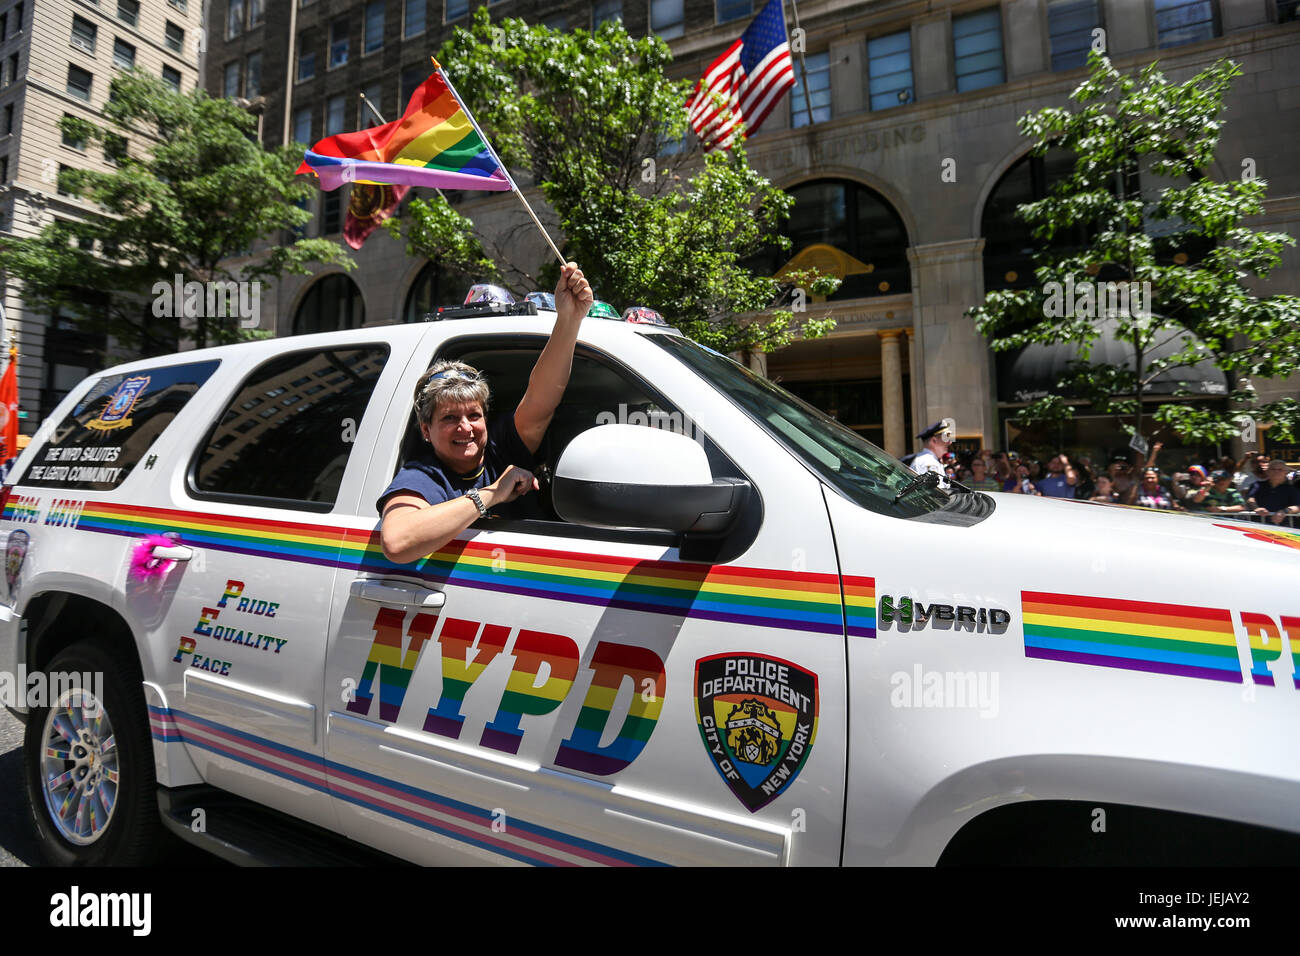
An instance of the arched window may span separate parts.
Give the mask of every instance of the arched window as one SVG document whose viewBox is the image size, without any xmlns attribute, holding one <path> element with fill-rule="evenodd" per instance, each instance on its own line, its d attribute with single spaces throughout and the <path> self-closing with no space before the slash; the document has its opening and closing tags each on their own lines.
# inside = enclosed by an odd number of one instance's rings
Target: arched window
<svg viewBox="0 0 1300 956">
<path fill-rule="evenodd" d="M 450 275 L 431 260 L 421 270 L 412 284 L 406 297 L 402 318 L 405 323 L 422 321 L 427 313 L 435 312 L 439 306 L 457 304 L 464 295 L 467 287 L 457 286 L 453 288 Z"/>
<path fill-rule="evenodd" d="M 1052 149 L 1043 157 L 1025 156 L 1004 173 L 987 200 L 981 219 L 981 234 L 984 238 L 984 283 L 986 291 L 1025 288 L 1035 283 L 1033 256 L 1037 243 L 1028 224 L 1015 213 L 1018 205 L 1041 200 L 1047 196 L 1053 183 L 1069 175 L 1073 168 L 1073 156 L 1065 150 Z M 1067 236 L 1057 235 L 1061 246 L 1082 245 L 1086 237 L 1079 228 Z"/>
<path fill-rule="evenodd" d="M 1035 284 L 1033 254 L 1039 244 L 1027 223 L 1016 215 L 1017 205 L 1047 198 L 1053 184 L 1069 176 L 1074 168 L 1074 155 L 1063 149 L 1050 149 L 1043 157 L 1025 156 L 1004 173 L 987 200 L 981 218 L 981 234 L 984 238 L 984 282 L 986 291 L 1026 288 Z M 1162 264 L 1198 261 L 1213 245 L 1199 236 L 1185 232 L 1182 223 L 1154 220 L 1149 211 L 1144 216 L 1144 229 L 1154 238 L 1157 258 Z M 1140 195 L 1149 207 L 1153 207 L 1163 186 L 1186 186 L 1186 181 L 1163 180 L 1150 173 L 1150 160 L 1145 160 L 1125 176 L 1125 194 Z M 1078 223 L 1072 229 L 1057 231 L 1050 246 L 1061 251 L 1083 247 L 1089 243 L 1088 227 Z M 1113 264 L 1107 264 L 1098 274 L 1099 280 L 1123 280 L 1126 272 Z"/>
<path fill-rule="evenodd" d="M 795 206 L 783 232 L 793 241 L 789 259 L 781 268 L 814 266 L 844 279 L 840 289 L 831 299 L 841 300 L 910 292 L 910 272 L 906 252 L 909 242 L 902 220 L 890 204 L 875 191 L 851 181 L 826 179 L 801 184 L 787 191 L 795 198 Z"/>
<path fill-rule="evenodd" d="M 301 302 L 293 320 L 292 335 L 357 328 L 365 323 L 365 306 L 360 290 L 350 278 L 340 273 L 335 273 L 324 277 L 315 282 Z"/>
</svg>

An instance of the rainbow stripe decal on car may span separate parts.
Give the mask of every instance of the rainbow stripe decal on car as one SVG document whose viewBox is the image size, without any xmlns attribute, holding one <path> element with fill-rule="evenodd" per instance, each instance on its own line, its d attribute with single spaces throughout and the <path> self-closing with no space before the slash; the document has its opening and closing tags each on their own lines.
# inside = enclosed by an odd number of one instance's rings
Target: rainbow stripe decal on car
<svg viewBox="0 0 1300 956">
<path fill-rule="evenodd" d="M 1300 550 L 1300 533 L 1258 525 L 1234 525 L 1215 523 L 1215 527 L 1240 533 L 1251 539 L 1279 545 L 1293 549 Z"/>
<path fill-rule="evenodd" d="M 872 638 L 876 638 L 876 591 L 874 577 L 857 577 L 845 575 L 843 581 L 843 589 L 847 631 L 848 635 Z"/>
<path fill-rule="evenodd" d="M 664 863 L 532 823 L 511 814 L 508 828 L 492 828 L 497 818 L 490 810 L 366 772 L 177 710 L 148 706 L 153 739 L 163 743 L 178 742 L 210 752 L 308 788 L 456 841 L 528 864 L 550 866 L 606 865 L 611 866 L 660 866 Z"/>
<path fill-rule="evenodd" d="M 859 636 L 874 636 L 875 602 L 872 578 L 846 578 L 843 599 L 837 574 L 749 568 L 566 552 L 511 545 L 503 562 L 498 548 L 471 541 L 456 541 L 415 565 L 395 565 L 384 558 L 373 528 L 367 530 L 133 506 L 101 501 L 86 501 L 78 529 L 133 537 L 177 531 L 183 544 L 246 555 L 378 573 L 396 571 L 417 575 L 435 585 L 459 586 L 570 602 L 754 626 L 773 627 L 838 635 L 844 633 L 846 601 Z"/>
<path fill-rule="evenodd" d="M 1234 630 L 1229 610 L 1053 593 L 1022 591 L 1025 653 L 1027 657 L 1242 683 Z"/>
<path fill-rule="evenodd" d="M 9 521 L 21 524 L 35 524 L 39 520 L 40 502 L 39 498 L 33 496 L 11 495 L 5 504 L 0 520 Z"/>
</svg>

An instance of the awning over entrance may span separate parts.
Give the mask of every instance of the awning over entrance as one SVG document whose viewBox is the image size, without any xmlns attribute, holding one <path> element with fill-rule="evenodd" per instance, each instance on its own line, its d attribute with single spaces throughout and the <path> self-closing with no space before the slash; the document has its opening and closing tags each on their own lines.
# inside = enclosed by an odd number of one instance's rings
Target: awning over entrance
<svg viewBox="0 0 1300 956">
<path fill-rule="evenodd" d="M 998 383 L 999 401 L 1005 403 L 1029 402 L 1058 392 L 1057 383 L 1069 370 L 1070 363 L 1078 360 L 1078 346 L 1072 342 L 1052 345 L 1033 344 L 1017 352 L 1003 353 L 998 359 Z M 1183 387 L 1195 395 L 1214 396 L 1228 394 L 1228 383 L 1225 374 L 1207 358 L 1193 366 L 1170 369 L 1159 374 L 1145 390 L 1151 396 L 1171 395 Z M 1133 366 L 1134 347 L 1114 337 L 1115 320 L 1103 319 L 1101 336 L 1093 343 L 1089 360 L 1093 365 L 1108 364 Z M 1172 355 L 1181 350 L 1189 334 L 1176 335 L 1171 332 L 1156 338 L 1156 346 L 1143 361 Z"/>
</svg>

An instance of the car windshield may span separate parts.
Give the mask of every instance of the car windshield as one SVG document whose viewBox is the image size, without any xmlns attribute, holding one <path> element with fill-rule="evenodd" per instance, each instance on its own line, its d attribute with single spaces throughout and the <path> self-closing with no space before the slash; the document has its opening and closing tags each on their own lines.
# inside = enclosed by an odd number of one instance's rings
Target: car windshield
<svg viewBox="0 0 1300 956">
<path fill-rule="evenodd" d="M 818 476 L 850 500 L 877 513 L 906 518 L 938 511 L 950 502 L 947 492 L 927 487 L 916 487 L 897 503 L 893 499 L 917 477 L 910 469 L 858 434 L 790 393 L 732 360 L 685 337 L 672 335 L 649 335 L 650 341 L 676 356 L 762 426 Z"/>
</svg>

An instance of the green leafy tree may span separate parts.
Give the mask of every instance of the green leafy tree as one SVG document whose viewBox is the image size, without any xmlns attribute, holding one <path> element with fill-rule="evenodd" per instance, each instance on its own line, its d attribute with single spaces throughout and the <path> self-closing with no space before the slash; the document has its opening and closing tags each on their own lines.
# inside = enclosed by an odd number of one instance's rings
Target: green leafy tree
<svg viewBox="0 0 1300 956">
<path fill-rule="evenodd" d="M 256 120 L 229 100 L 212 98 L 200 89 L 183 96 L 158 79 L 132 70 L 115 75 L 104 113 L 109 122 L 102 127 L 81 119 L 65 117 L 61 129 L 75 139 L 101 144 L 117 161 L 113 172 L 66 170 L 60 178 L 60 187 L 93 200 L 103 214 L 81 222 L 49 223 L 37 238 L 6 238 L 0 250 L 0 268 L 22 281 L 28 306 L 78 315 L 85 329 L 112 335 L 130 349 L 146 355 L 172 351 L 179 337 L 180 318 L 154 315 L 155 284 L 172 284 L 176 275 L 202 283 L 272 279 L 286 273 L 308 274 L 312 262 L 354 266 L 337 243 L 320 239 L 279 240 L 311 220 L 304 203 L 318 187 L 293 173 L 302 156 L 301 146 L 267 150 L 255 140 Z M 223 315 L 207 315 L 206 302 L 189 334 L 196 347 L 237 341 L 242 333 L 232 307 Z M 230 260 L 248 252 L 261 240 L 270 246 L 242 267 L 231 267 Z M 184 303 L 173 303 L 175 315 Z"/>
<path fill-rule="evenodd" d="M 801 335 L 813 338 L 833 326 L 828 320 L 809 320 L 782 306 L 800 303 L 807 294 L 826 295 L 836 290 L 839 280 L 806 273 L 777 280 L 755 272 L 753 264 L 775 249 L 790 248 L 778 230 L 793 201 L 748 165 L 743 148 L 707 153 L 686 147 L 685 103 L 691 84 L 664 76 L 672 55 L 658 37 L 631 38 L 618 23 L 605 23 L 595 32 L 561 32 L 511 19 L 492 24 L 486 8 L 477 9 L 469 29 L 457 29 L 438 54 L 448 74 L 517 182 L 530 176 L 558 216 L 566 255 L 580 263 L 600 297 L 619 308 L 638 303 L 659 309 L 687 334 L 721 351 L 774 349 Z M 544 288 L 554 284 L 559 265 L 551 261 L 538 268 L 497 247 L 509 273 L 527 285 Z"/>
<path fill-rule="evenodd" d="M 400 218 L 394 215 L 381 224 L 394 239 L 405 240 L 408 255 L 427 258 L 438 268 L 453 278 L 465 281 L 498 281 L 501 277 L 497 264 L 485 252 L 479 239 L 475 237 L 472 221 L 456 212 L 440 191 L 430 197 L 417 197 L 409 200 Z"/>
<path fill-rule="evenodd" d="M 1016 416 L 1026 422 L 1059 420 L 1075 414 L 1067 396 L 1089 400 L 1094 410 L 1132 418 L 1134 432 L 1144 434 L 1145 397 L 1157 376 L 1178 381 L 1178 371 L 1208 360 L 1224 372 L 1229 383 L 1227 408 L 1175 400 L 1193 394 L 1185 386 L 1153 409 L 1156 434 L 1172 431 L 1191 441 L 1219 442 L 1239 434 L 1242 416 L 1274 423 L 1274 435 L 1289 437 L 1300 420 L 1300 406 L 1293 397 L 1264 403 L 1252 388 L 1252 380 L 1285 377 L 1300 367 L 1300 299 L 1287 295 L 1258 296 L 1246 284 L 1250 277 L 1264 278 L 1278 263 L 1290 236 L 1247 228 L 1241 220 L 1261 212 L 1267 182 L 1252 177 L 1248 166 L 1240 181 L 1217 182 L 1207 174 L 1216 158 L 1224 96 L 1240 69 L 1222 61 L 1184 83 L 1172 84 L 1151 64 L 1134 76 L 1122 75 L 1107 59 L 1093 53 L 1089 78 L 1071 94 L 1072 108 L 1046 108 L 1021 118 L 1020 132 L 1036 138 L 1035 154 L 1060 147 L 1075 155 L 1074 172 L 1054 185 L 1048 197 L 1017 208 L 1039 242 L 1035 289 L 990 292 L 971 314 L 996 351 L 1036 344 L 1075 343 L 1079 357 L 1057 384 L 1059 392 L 1034 402 Z M 1132 362 L 1109 364 L 1091 358 L 1103 326 L 1132 348 Z M 1061 236 L 1087 236 L 1071 249 Z"/>
</svg>

